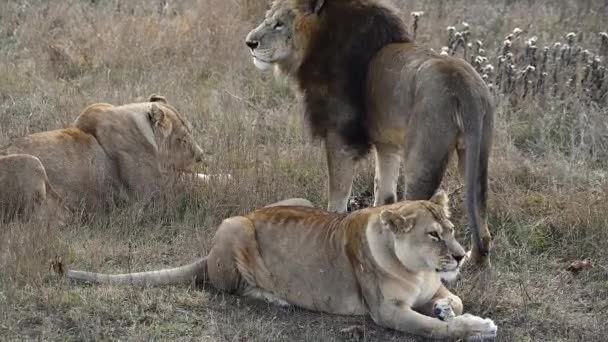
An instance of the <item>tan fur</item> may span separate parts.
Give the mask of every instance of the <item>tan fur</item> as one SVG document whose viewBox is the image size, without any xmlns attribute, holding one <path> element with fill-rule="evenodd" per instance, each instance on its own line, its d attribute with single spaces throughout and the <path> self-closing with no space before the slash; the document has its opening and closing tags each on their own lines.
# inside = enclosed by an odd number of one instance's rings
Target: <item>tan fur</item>
<svg viewBox="0 0 608 342">
<path fill-rule="evenodd" d="M 480 76 L 464 60 L 440 55 L 418 45 L 410 39 L 397 13 L 378 0 L 275 0 L 262 23 L 248 34 L 246 39 L 256 66 L 266 69 L 274 65 L 297 82 L 302 92 L 306 116 L 314 134 L 325 141 L 329 179 L 328 194 L 328 211 L 345 212 L 355 172 L 356 161 L 372 146 L 376 153 L 375 206 L 396 202 L 397 181 L 401 160 L 405 162 L 406 189 L 405 198 L 411 200 L 428 199 L 439 187 L 450 157 L 457 150 L 466 188 L 466 205 L 473 238 L 473 257 L 480 265 L 489 265 L 490 233 L 487 227 L 486 211 L 488 162 L 492 139 L 493 109 L 492 97 Z"/>
<path fill-rule="evenodd" d="M 203 152 L 193 138 L 190 125 L 182 116 L 161 97 L 153 96 L 152 102 L 136 103 L 119 106 L 107 104 L 95 104 L 86 108 L 75 121 L 73 127 L 28 135 L 15 141 L 0 154 L 28 154 L 36 157 L 41 161 L 49 182 L 70 208 L 79 208 L 84 204 L 87 209 L 109 204 L 117 199 L 128 200 L 148 195 L 161 184 L 167 180 L 167 173 L 172 174 L 176 171 L 185 171 L 195 162 L 201 160 Z M 39 178 L 33 177 L 31 182 L 40 182 Z"/>
<path fill-rule="evenodd" d="M 255 298 L 261 298 L 277 304 L 289 304 L 312 310 L 344 315 L 369 315 L 378 325 L 429 337 L 448 337 L 457 338 L 478 336 L 493 337 L 497 331 L 493 321 L 469 315 L 462 315 L 462 302 L 442 285 L 441 278 L 443 273 L 456 273 L 464 259 L 464 250 L 455 239 L 453 227 L 447 216 L 447 202 L 445 194 L 440 193 L 428 201 L 406 201 L 395 204 L 361 210 L 348 215 L 331 213 L 306 206 L 289 206 L 295 203 L 302 203 L 302 199 L 283 201 L 248 214 L 224 220 L 215 234 L 208 256 L 192 264 L 172 269 L 132 274 L 110 275 L 68 270 L 67 278 L 98 283 L 146 285 L 157 285 L 183 283 L 193 279 L 211 284 L 217 289 Z M 432 316 L 442 302 L 450 320 L 442 321 Z"/>
<path fill-rule="evenodd" d="M 0 222 L 13 219 L 17 216 L 22 219 L 32 218 L 43 222 L 47 221 L 52 225 L 63 225 L 70 215 L 70 210 L 61 202 L 63 202 L 49 182 L 46 172 L 40 160 L 34 156 L 22 154 L 15 154 L 6 156 L 0 156 L 0 209 Z"/>
</svg>

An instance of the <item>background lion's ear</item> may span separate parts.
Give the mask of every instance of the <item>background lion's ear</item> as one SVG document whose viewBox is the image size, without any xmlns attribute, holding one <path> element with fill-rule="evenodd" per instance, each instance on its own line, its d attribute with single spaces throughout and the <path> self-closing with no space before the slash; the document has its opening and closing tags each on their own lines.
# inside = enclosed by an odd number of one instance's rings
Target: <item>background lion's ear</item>
<svg viewBox="0 0 608 342">
<path fill-rule="evenodd" d="M 159 102 L 167 104 L 167 101 L 165 97 L 157 94 L 152 94 L 149 98 L 149 102 Z"/>
<path fill-rule="evenodd" d="M 311 14 L 315 14 L 318 15 L 321 11 L 322 10 L 325 3 L 325 0 L 306 0 L 308 3 L 308 10 L 309 10 Z"/>
<path fill-rule="evenodd" d="M 431 197 L 430 202 L 434 203 L 442 207 L 445 215 L 449 217 L 449 199 L 447 193 L 443 190 L 439 190 Z"/>
<path fill-rule="evenodd" d="M 164 111 L 155 104 L 153 103 L 151 106 L 148 116 L 153 126 L 155 126 L 162 125 L 165 119 L 165 115 Z"/>
<path fill-rule="evenodd" d="M 410 231 L 414 227 L 415 221 L 415 215 L 409 215 L 405 217 L 398 213 L 394 211 L 390 210 L 383 210 L 380 215 L 380 218 L 384 228 L 390 229 L 394 234 L 402 233 L 406 233 Z"/>
</svg>

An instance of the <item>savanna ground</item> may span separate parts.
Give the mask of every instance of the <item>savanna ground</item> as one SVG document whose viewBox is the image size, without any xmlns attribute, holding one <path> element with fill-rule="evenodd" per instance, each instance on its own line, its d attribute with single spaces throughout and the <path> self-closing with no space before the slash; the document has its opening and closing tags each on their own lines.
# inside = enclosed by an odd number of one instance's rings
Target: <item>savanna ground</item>
<svg viewBox="0 0 608 342">
<path fill-rule="evenodd" d="M 263 0 L 81 1 L 4 0 L 0 4 L 0 146 L 25 134 L 67 126 L 84 106 L 95 102 L 126 103 L 161 93 L 191 119 L 200 143 L 208 153 L 206 162 L 197 168 L 200 173 L 232 173 L 234 181 L 163 196 L 157 200 L 98 214 L 91 220 L 78 219 L 61 229 L 21 223 L 7 224 L 0 228 L 0 340 L 186 340 L 225 341 L 349 341 L 339 330 L 360 324 L 366 341 L 422 340 L 375 326 L 368 318 L 325 315 L 293 308 L 282 309 L 205 289 L 184 286 L 157 289 L 92 287 L 70 284 L 48 270 L 49 260 L 59 256 L 68 268 L 111 272 L 152 269 L 186 263 L 206 254 L 214 229 L 225 218 L 286 197 L 301 196 L 325 207 L 325 165 L 321 146 L 309 139 L 303 126 L 296 94 L 284 81 L 254 69 L 244 45 L 244 37 L 265 10 Z M 602 46 L 600 32 L 605 31 L 608 6 L 604 1 L 545 0 L 541 1 L 415 0 L 395 2 L 412 28 L 411 11 L 425 11 L 418 23 L 417 40 L 440 51 L 448 39 L 447 26 L 464 33 L 463 21 L 469 23 L 470 41 L 483 40 L 488 62 L 496 67 L 494 74 L 484 69 L 495 89 L 498 103 L 494 151 L 490 166 L 490 226 L 495 238 L 492 284 L 483 292 L 474 286 L 473 274 L 466 271 L 452 289 L 464 298 L 466 311 L 494 319 L 499 327 L 499 341 L 604 341 L 607 334 L 608 292 L 608 179 L 606 173 L 608 151 L 606 81 L 599 65 L 606 65 L 606 46 Z M 453 193 L 454 221 L 459 223 L 461 240 L 469 242 L 462 210 L 461 180 L 452 166 L 443 187 Z M 361 165 L 354 192 L 363 195 L 373 188 L 373 164 L 370 158 Z M 537 35 L 538 57 L 546 44 L 550 49 L 547 69 L 521 52 L 531 37 Z M 505 38 L 516 26 L 524 31 L 513 39 L 512 58 L 497 67 Z M 595 267 L 575 275 L 566 270 L 570 262 L 590 257 Z M 578 34 L 563 52 L 569 31 Z M 522 72 L 528 64 L 536 64 L 536 71 Z M 501 71 L 514 63 L 511 76 Z M 577 50 L 574 63 L 564 60 Z M 604 57 L 592 68 L 597 53 Z"/>
</svg>

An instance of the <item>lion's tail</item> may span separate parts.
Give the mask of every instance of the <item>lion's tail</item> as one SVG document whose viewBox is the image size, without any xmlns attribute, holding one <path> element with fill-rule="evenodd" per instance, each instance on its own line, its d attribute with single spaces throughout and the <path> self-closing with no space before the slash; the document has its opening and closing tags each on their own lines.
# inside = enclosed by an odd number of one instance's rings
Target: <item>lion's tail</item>
<svg viewBox="0 0 608 342">
<path fill-rule="evenodd" d="M 74 280 L 99 284 L 122 285 L 149 286 L 154 286 L 171 285 L 187 283 L 193 281 L 197 283 L 208 282 L 207 256 L 185 266 L 154 271 L 122 274 L 106 274 L 72 270 L 66 271 L 66 278 Z"/>
<path fill-rule="evenodd" d="M 479 262 L 488 262 L 488 257 L 491 240 L 491 236 L 487 227 L 487 215 L 486 211 L 488 187 L 488 165 L 492 141 L 494 108 L 489 91 L 480 93 L 479 88 L 488 90 L 484 87 L 478 87 L 474 90 L 463 87 L 460 91 L 464 93 L 459 98 L 463 113 L 465 142 L 465 173 L 466 209 L 473 236 L 473 259 Z"/>
</svg>

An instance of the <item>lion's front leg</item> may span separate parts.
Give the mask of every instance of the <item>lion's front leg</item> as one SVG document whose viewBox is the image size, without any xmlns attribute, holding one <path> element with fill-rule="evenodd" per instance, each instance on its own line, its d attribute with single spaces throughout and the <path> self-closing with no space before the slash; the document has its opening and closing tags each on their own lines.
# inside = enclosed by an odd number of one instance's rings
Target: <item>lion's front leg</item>
<svg viewBox="0 0 608 342">
<path fill-rule="evenodd" d="M 467 341 L 480 340 L 496 337 L 497 328 L 492 320 L 479 317 L 468 314 L 457 316 L 450 320 L 446 321 L 424 315 L 417 312 L 409 308 L 397 305 L 393 300 L 382 304 L 381 307 L 371 314 L 372 318 L 377 324 L 390 328 L 408 333 L 431 338 L 465 338 Z"/>
<path fill-rule="evenodd" d="M 343 143 L 342 139 L 335 133 L 328 133 L 325 142 L 329 180 L 328 193 L 328 211 L 342 213 L 347 211 L 347 203 L 351 192 L 352 184 L 355 172 L 356 162 L 356 152 Z"/>
<path fill-rule="evenodd" d="M 456 316 L 461 315 L 463 311 L 463 307 L 462 300 L 457 296 L 450 292 L 446 287 L 442 285 L 430 301 L 416 310 L 428 316 L 435 317 L 443 321 L 448 321 L 452 319 Z"/>
</svg>

